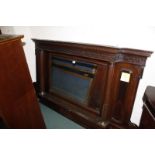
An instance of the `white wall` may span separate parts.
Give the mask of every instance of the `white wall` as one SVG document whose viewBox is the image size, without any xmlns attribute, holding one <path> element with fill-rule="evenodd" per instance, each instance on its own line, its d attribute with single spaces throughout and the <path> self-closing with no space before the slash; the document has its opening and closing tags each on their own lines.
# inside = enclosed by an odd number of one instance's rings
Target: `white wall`
<svg viewBox="0 0 155 155">
<path fill-rule="evenodd" d="M 122 47 L 135 48 L 147 50 L 155 51 L 155 27 L 130 27 L 132 26 L 124 27 L 119 27 L 121 26 L 115 27 L 106 26 L 98 27 L 19 27 L 15 26 L 13 27 L 1 27 L 3 33 L 23 34 L 25 35 L 25 39 L 23 40 L 27 43 L 26 44 L 24 48 L 26 55 L 27 60 L 32 78 L 34 82 L 36 78 L 35 71 L 35 56 L 34 45 L 30 38 L 33 38 L 47 39 L 56 40 L 69 41 L 89 43 L 115 46 Z M 151 85 L 155 86 L 155 68 L 154 70 L 155 62 L 155 54 L 154 54 L 148 59 L 147 64 L 143 75 L 143 79 L 140 82 L 131 119 L 134 123 L 139 124 L 139 120 L 141 115 L 142 109 L 142 98 L 144 91 L 146 88 L 146 86 Z"/>
<path fill-rule="evenodd" d="M 31 39 L 31 31 L 30 27 L 22 26 L 23 27 L 19 26 L 6 26 L 8 27 L 4 26 L 6 27 L 0 27 L 2 31 L 2 33 L 7 34 L 24 34 L 24 39 L 22 41 L 26 43 L 24 46 L 24 49 L 27 61 L 31 75 L 33 81 L 35 81 L 36 77 L 35 68 L 35 53 L 34 49 L 35 47 Z"/>
</svg>

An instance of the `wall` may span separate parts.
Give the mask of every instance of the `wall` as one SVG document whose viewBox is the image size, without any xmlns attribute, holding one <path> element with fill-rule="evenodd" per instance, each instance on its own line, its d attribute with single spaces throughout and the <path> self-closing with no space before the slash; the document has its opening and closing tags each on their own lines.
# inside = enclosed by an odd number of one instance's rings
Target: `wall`
<svg viewBox="0 0 155 155">
<path fill-rule="evenodd" d="M 22 26 L 23 27 L 19 26 L 1 26 L 2 33 L 7 34 L 24 34 L 24 37 L 23 42 L 27 43 L 24 45 L 24 49 L 27 61 L 31 75 L 33 81 L 35 81 L 36 77 L 35 79 L 36 76 L 35 71 L 35 54 L 34 47 L 35 49 L 33 42 L 31 40 L 31 31 L 30 27 Z"/>
<path fill-rule="evenodd" d="M 124 27 L 119 27 L 121 26 L 115 27 L 104 26 L 100 27 L 35 27 L 20 27 L 16 26 L 12 27 L 1 27 L 3 33 L 24 34 L 25 36 L 24 40 L 26 44 L 24 48 L 32 79 L 34 82 L 36 78 L 35 71 L 35 56 L 34 45 L 30 38 L 34 38 L 49 39 L 55 40 L 70 41 L 96 44 L 107 45 L 122 47 L 135 48 L 147 50 L 155 51 L 155 27 L 130 27 L 132 26 Z M 155 87 L 155 69 L 152 67 L 155 66 L 155 54 L 153 54 L 148 60 L 146 66 L 143 76 L 143 79 L 141 80 L 139 85 L 134 107 L 131 119 L 134 123 L 139 124 L 139 122 L 142 110 L 142 98 L 145 88 L 149 85 L 154 85 Z"/>
</svg>

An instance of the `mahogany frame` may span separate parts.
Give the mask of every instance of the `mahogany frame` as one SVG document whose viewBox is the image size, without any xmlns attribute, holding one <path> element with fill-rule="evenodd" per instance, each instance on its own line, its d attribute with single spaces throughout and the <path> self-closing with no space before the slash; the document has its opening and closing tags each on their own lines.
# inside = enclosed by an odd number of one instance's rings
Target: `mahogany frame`
<svg viewBox="0 0 155 155">
<path fill-rule="evenodd" d="M 135 128 L 134 124 L 129 121 L 131 116 L 138 85 L 143 73 L 147 57 L 149 57 L 153 52 L 148 51 L 133 49 L 123 48 L 109 47 L 96 45 L 76 43 L 47 40 L 32 39 L 35 43 L 36 59 L 37 80 L 36 82 L 37 92 L 38 96 L 43 103 L 52 108 L 58 112 L 73 120 L 83 126 L 87 128 Z M 92 100 L 95 102 L 100 98 L 101 105 L 99 111 L 100 111 L 99 115 L 92 110 L 86 109 L 76 104 L 74 104 L 67 100 L 61 98 L 61 96 L 53 95 L 49 94 L 49 87 L 48 80 L 49 82 L 50 59 L 52 55 L 60 56 L 66 58 L 71 58 L 74 60 L 80 60 L 85 61 L 91 63 L 99 64 L 98 71 L 99 76 L 94 85 L 94 86 L 97 91 L 95 96 L 94 94 Z M 125 83 L 120 80 L 121 72 L 127 72 L 131 75 L 129 83 Z M 98 89 L 99 86 L 103 89 Z"/>
</svg>

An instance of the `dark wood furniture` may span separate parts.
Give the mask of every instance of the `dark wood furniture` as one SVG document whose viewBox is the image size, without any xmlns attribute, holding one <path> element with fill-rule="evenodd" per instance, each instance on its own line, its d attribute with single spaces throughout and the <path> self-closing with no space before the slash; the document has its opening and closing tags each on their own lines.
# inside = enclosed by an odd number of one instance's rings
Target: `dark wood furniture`
<svg viewBox="0 0 155 155">
<path fill-rule="evenodd" d="M 6 35 L 0 35 L 0 127 L 3 128 L 20 129 L 27 128 L 25 129 L 41 128 L 45 128 L 45 125 L 41 113 L 34 88 L 32 82 L 29 72 L 24 53 L 21 40 L 24 36 Z"/>
<path fill-rule="evenodd" d="M 140 50 L 123 48 L 108 47 L 95 45 L 65 42 L 45 40 L 33 39 L 35 43 L 36 53 L 37 79 L 36 86 L 38 95 L 41 101 L 50 107 L 62 114 L 78 123 L 87 128 L 135 128 L 134 124 L 130 122 L 130 118 L 136 94 L 139 81 L 142 77 L 143 71 L 147 57 L 153 52 Z M 60 88 L 65 89 L 71 93 L 71 86 L 77 94 L 74 94 L 75 96 L 79 93 L 83 91 L 85 94 L 85 87 L 80 83 L 78 78 L 78 82 L 73 83 L 73 79 L 68 80 L 66 76 L 70 77 L 72 75 L 83 79 L 88 79 L 93 82 L 90 85 L 89 90 L 84 101 L 82 102 L 77 100 L 72 96 L 68 97 L 67 91 L 58 92 L 56 88 L 55 90 L 55 85 Z M 63 72 L 61 76 L 56 76 L 58 71 Z M 83 66 L 89 70 L 88 72 L 83 72 Z M 65 85 L 71 85 L 69 88 Z M 80 86 L 81 90 L 77 91 Z M 73 72 L 69 74 L 65 72 Z M 65 80 L 64 73 L 66 77 Z"/>
<path fill-rule="evenodd" d="M 149 86 L 148 86 L 145 91 L 143 98 L 144 105 L 143 106 L 143 110 L 141 118 L 139 127 L 142 129 L 155 129 L 155 87 Z"/>
</svg>

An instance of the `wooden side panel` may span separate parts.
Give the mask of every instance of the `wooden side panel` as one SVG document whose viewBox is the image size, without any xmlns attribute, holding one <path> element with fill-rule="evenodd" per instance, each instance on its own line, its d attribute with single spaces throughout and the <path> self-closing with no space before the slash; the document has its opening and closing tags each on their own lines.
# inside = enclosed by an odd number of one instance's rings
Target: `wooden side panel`
<svg viewBox="0 0 155 155">
<path fill-rule="evenodd" d="M 12 41 L 0 44 L 0 112 L 2 117 L 5 121 L 9 129 L 10 128 L 45 128 L 45 125 L 41 113 L 34 89 L 32 83 L 30 75 L 26 61 L 23 49 L 22 44 L 20 40 L 15 40 L 17 41 Z"/>
<path fill-rule="evenodd" d="M 114 83 L 113 88 L 113 104 L 114 102 L 113 108 L 113 112 L 112 116 L 113 118 L 117 123 L 124 124 L 124 125 L 129 123 L 135 98 L 139 81 L 142 75 L 143 68 L 139 67 L 135 65 L 128 64 L 122 63 L 118 63 L 116 66 L 114 75 L 115 75 Z M 130 77 L 129 80 L 124 82 L 121 77 L 123 73 L 128 73 Z"/>
</svg>

